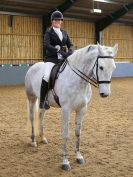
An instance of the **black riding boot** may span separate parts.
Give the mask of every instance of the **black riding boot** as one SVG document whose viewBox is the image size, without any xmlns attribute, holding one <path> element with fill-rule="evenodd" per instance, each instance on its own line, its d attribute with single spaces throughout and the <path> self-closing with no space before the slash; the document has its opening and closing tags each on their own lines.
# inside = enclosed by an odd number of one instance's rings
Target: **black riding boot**
<svg viewBox="0 0 133 177">
<path fill-rule="evenodd" d="M 46 96 L 48 89 L 48 82 L 46 82 L 46 81 L 42 79 L 42 81 L 40 91 L 40 106 L 39 104 L 40 109 L 46 108 L 44 109 L 49 109 L 50 107 L 47 102 L 46 100 Z"/>
</svg>

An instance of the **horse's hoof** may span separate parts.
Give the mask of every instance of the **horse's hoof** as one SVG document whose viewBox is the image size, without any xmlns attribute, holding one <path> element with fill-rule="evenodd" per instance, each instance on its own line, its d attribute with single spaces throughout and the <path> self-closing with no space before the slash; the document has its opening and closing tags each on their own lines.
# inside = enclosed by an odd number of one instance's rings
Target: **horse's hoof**
<svg viewBox="0 0 133 177">
<path fill-rule="evenodd" d="M 33 147 L 37 147 L 37 143 L 36 142 L 32 142 L 31 145 Z"/>
<path fill-rule="evenodd" d="M 70 164 L 62 164 L 62 168 L 61 166 L 62 170 L 68 171 L 72 169 L 71 168 Z"/>
<path fill-rule="evenodd" d="M 76 159 L 77 163 L 80 164 L 85 164 L 84 158 L 79 158 L 81 159 Z"/>
<path fill-rule="evenodd" d="M 43 138 L 42 143 L 44 144 L 48 144 L 48 142 L 46 138 Z"/>
</svg>

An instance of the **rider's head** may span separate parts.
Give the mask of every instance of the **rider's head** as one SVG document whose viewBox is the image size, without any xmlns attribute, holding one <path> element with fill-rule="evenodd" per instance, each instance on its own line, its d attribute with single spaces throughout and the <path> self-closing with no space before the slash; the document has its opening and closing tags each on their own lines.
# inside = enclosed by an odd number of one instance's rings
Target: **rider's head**
<svg viewBox="0 0 133 177">
<path fill-rule="evenodd" d="M 53 12 L 51 16 L 51 18 L 52 26 L 56 28 L 60 28 L 63 20 L 64 20 L 63 14 L 59 11 L 57 10 Z"/>
</svg>

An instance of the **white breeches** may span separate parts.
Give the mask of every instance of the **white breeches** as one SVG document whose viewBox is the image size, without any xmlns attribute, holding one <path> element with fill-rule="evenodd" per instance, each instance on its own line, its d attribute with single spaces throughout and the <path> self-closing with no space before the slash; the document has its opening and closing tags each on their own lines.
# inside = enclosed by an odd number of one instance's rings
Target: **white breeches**
<svg viewBox="0 0 133 177">
<path fill-rule="evenodd" d="M 45 73 L 42 79 L 44 79 L 47 83 L 49 80 L 51 70 L 55 64 L 51 62 L 46 62 L 45 65 Z"/>
</svg>

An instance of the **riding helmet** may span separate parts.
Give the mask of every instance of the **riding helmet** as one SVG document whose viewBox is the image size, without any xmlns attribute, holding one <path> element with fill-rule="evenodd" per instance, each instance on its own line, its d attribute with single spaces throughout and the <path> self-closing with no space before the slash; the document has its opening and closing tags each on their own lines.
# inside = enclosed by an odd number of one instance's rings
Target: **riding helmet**
<svg viewBox="0 0 133 177">
<path fill-rule="evenodd" d="M 57 10 L 53 12 L 51 16 L 51 21 L 55 19 L 59 19 L 63 20 L 64 19 L 63 14 L 59 11 Z"/>
</svg>

